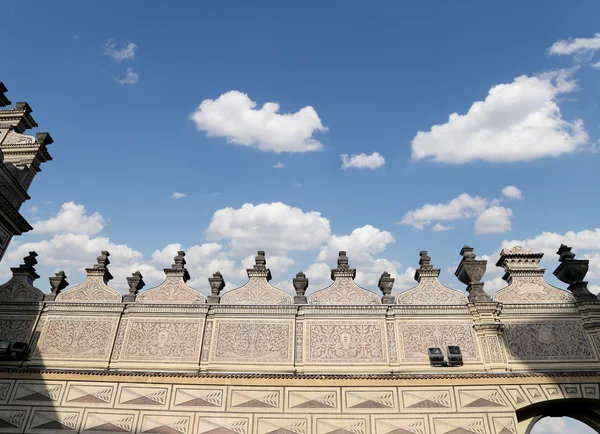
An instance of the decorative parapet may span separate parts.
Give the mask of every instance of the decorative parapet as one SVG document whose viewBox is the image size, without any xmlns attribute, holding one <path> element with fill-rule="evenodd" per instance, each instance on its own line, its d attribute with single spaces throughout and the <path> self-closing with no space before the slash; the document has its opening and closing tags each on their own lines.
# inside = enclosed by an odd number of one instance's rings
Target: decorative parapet
<svg viewBox="0 0 600 434">
<path fill-rule="evenodd" d="M 588 282 L 583 280 L 589 268 L 589 261 L 585 260 L 575 259 L 575 254 L 571 252 L 571 247 L 562 244 L 557 252 L 560 264 L 554 272 L 554 275 L 563 282 L 569 284 L 568 290 L 572 292 L 576 302 L 593 301 L 597 298 L 588 290 L 587 286 Z"/>
<path fill-rule="evenodd" d="M 230 290 L 222 296 L 221 304 L 232 304 L 253 305 L 264 304 L 277 305 L 292 304 L 292 297 L 284 291 L 274 287 L 268 283 L 271 279 L 271 272 L 266 266 L 265 251 L 258 251 L 255 260 L 255 264 L 253 268 L 247 270 L 249 281 L 241 287 Z"/>
<path fill-rule="evenodd" d="M 36 257 L 38 256 L 35 251 L 31 251 L 28 256 L 23 259 L 23 263 L 19 267 L 11 268 L 12 274 L 12 278 L 7 282 L 0 286 L 0 302 L 40 302 L 44 297 L 43 292 L 37 288 L 33 286 L 33 282 L 40 277 L 36 272 L 34 267 L 37 263 Z"/>
<path fill-rule="evenodd" d="M 213 304 L 219 303 L 221 298 L 220 294 L 222 290 L 223 290 L 225 286 L 225 282 L 223 277 L 221 273 L 218 271 L 213 274 L 213 277 L 209 278 L 209 284 L 211 288 L 211 294 L 208 298 L 207 302 Z"/>
<path fill-rule="evenodd" d="M 86 268 L 87 278 L 83 283 L 79 285 L 64 291 L 57 295 L 56 301 L 65 302 L 96 302 L 103 303 L 110 302 L 117 303 L 122 301 L 122 295 L 116 290 L 107 286 L 108 281 L 114 279 L 108 268 L 110 262 L 108 258 L 110 255 L 108 251 L 102 251 L 100 256 L 97 259 L 97 263 L 91 268 Z"/>
<path fill-rule="evenodd" d="M 338 258 L 337 268 L 331 270 L 331 278 L 334 282 L 328 287 L 315 292 L 309 298 L 309 304 L 381 304 L 381 300 L 378 295 L 372 292 L 358 286 L 354 281 L 356 274 L 356 269 L 349 269 L 348 258 L 345 251 L 340 251 Z"/>
<path fill-rule="evenodd" d="M 468 299 L 471 302 L 484 302 L 491 301 L 490 297 L 483 289 L 484 284 L 481 280 L 485 273 L 487 262 L 486 260 L 477 260 L 472 247 L 465 245 L 460 252 L 462 259 L 455 272 L 455 276 L 463 283 L 467 285 L 466 289 L 469 294 Z"/>
<path fill-rule="evenodd" d="M 51 292 L 45 295 L 44 301 L 54 301 L 59 293 L 68 286 L 67 277 L 63 270 L 55 273 L 55 276 L 48 278 L 51 286 Z"/>
<path fill-rule="evenodd" d="M 535 253 L 520 246 L 516 246 L 511 249 L 503 249 L 495 266 L 503 267 L 506 272 L 503 277 L 509 284 L 507 287 L 500 290 L 494 295 L 494 301 L 506 303 L 539 303 L 574 302 L 572 294 L 567 291 L 557 288 L 547 283 L 544 279 L 545 269 L 538 267 L 543 255 L 542 253 Z"/>
<path fill-rule="evenodd" d="M 468 303 L 467 297 L 462 293 L 456 290 L 446 287 L 439 282 L 438 278 L 440 273 L 440 269 L 435 269 L 431 264 L 431 258 L 427 255 L 427 251 L 421 251 L 419 263 L 420 268 L 416 270 L 414 278 L 418 282 L 417 286 L 398 295 L 396 301 L 397 304 L 419 305 L 450 305 L 459 304 L 463 305 Z"/>
<path fill-rule="evenodd" d="M 203 294 L 185 284 L 191 278 L 185 266 L 185 251 L 178 251 L 177 255 L 174 259 L 174 263 L 171 268 L 163 269 L 166 276 L 165 281 L 160 285 L 154 288 L 144 291 L 137 296 L 136 303 L 205 303 L 205 298 Z"/>
</svg>

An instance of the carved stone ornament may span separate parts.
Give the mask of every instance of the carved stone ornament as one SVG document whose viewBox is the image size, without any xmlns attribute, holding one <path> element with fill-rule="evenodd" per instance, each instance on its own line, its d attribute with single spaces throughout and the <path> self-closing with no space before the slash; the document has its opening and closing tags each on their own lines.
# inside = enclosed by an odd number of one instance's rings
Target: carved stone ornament
<svg viewBox="0 0 600 434">
<path fill-rule="evenodd" d="M 296 291 L 296 295 L 294 298 L 294 304 L 307 304 L 307 298 L 305 295 L 306 290 L 309 285 L 309 281 L 306 277 L 304 273 L 299 272 L 293 280 L 293 285 Z"/>
<path fill-rule="evenodd" d="M 345 251 L 340 251 L 338 259 L 338 267 L 331 270 L 331 277 L 334 282 L 329 286 L 313 293 L 309 298 L 309 304 L 381 304 L 381 299 L 377 294 L 358 286 L 354 281 L 356 273 L 356 269 L 350 269 L 348 265 L 348 259 Z"/>
<path fill-rule="evenodd" d="M 253 268 L 247 270 L 249 280 L 245 285 L 227 292 L 221 297 L 221 304 L 244 305 L 253 305 L 264 304 L 283 305 L 292 304 L 292 297 L 284 291 L 274 287 L 267 282 L 271 279 L 270 269 L 266 268 L 265 252 L 259 251 L 255 259 L 255 264 Z"/>
<path fill-rule="evenodd" d="M 484 284 L 481 280 L 485 272 L 487 264 L 487 260 L 477 260 L 472 247 L 465 245 L 460 252 L 462 259 L 455 272 L 455 276 L 463 283 L 467 285 L 466 289 L 469 294 L 468 299 L 471 302 L 486 302 L 491 300 L 489 296 L 483 289 Z"/>
<path fill-rule="evenodd" d="M 140 271 L 135 271 L 131 277 L 127 277 L 127 281 L 129 288 L 129 293 L 123 297 L 123 302 L 133 302 L 136 300 L 138 292 L 145 286 L 142 275 Z"/>
<path fill-rule="evenodd" d="M 208 298 L 208 303 L 214 304 L 219 303 L 221 298 L 220 295 L 221 291 L 225 288 L 225 282 L 223 277 L 221 273 L 218 271 L 213 274 L 213 277 L 209 278 L 209 284 L 211 288 L 211 294 Z"/>
<path fill-rule="evenodd" d="M 11 130 L 6 135 L 3 141 L 2 145 L 26 145 L 35 143 L 35 138 L 29 135 L 21 134 Z"/>
<path fill-rule="evenodd" d="M 467 296 L 456 290 L 446 287 L 439 282 L 438 277 L 440 273 L 440 269 L 436 269 L 431 265 L 429 256 L 427 256 L 427 251 L 420 252 L 420 268 L 415 271 L 415 279 L 418 283 L 417 286 L 398 295 L 396 299 L 396 304 L 413 305 L 464 305 L 468 303 Z"/>
<path fill-rule="evenodd" d="M 37 302 L 42 300 L 44 296 L 43 292 L 33 286 L 33 281 L 40 277 L 36 274 L 34 266 L 37 262 L 36 257 L 38 253 L 31 251 L 28 256 L 24 258 L 24 263 L 18 267 L 11 269 L 13 275 L 11 279 L 0 287 L 0 302 Z"/>
<path fill-rule="evenodd" d="M 166 280 L 160 285 L 156 287 L 142 292 L 137 296 L 136 303 L 205 303 L 205 298 L 203 294 L 196 290 L 186 285 L 186 283 L 190 278 L 189 274 L 185 267 L 185 252 L 179 251 L 177 255 L 174 259 L 174 263 L 171 268 L 164 269 L 166 276 Z"/>
<path fill-rule="evenodd" d="M 573 302 L 574 298 L 570 292 L 555 287 L 547 283 L 543 278 L 545 269 L 538 267 L 543 256 L 542 252 L 537 254 L 520 246 L 516 246 L 511 249 L 503 249 L 496 265 L 504 268 L 506 272 L 502 279 L 509 281 L 509 285 L 495 293 L 494 297 L 494 301 L 506 303 L 542 303 Z"/>
<path fill-rule="evenodd" d="M 68 286 L 67 277 L 63 270 L 56 273 L 55 272 L 55 276 L 48 278 L 51 286 L 51 292 L 45 296 L 44 301 L 54 301 L 59 293 Z"/>
<path fill-rule="evenodd" d="M 56 301 L 65 302 L 113 302 L 118 303 L 122 301 L 122 297 L 121 293 L 114 289 L 107 286 L 107 282 L 113 278 L 107 267 L 110 262 L 107 257 L 110 255 L 108 251 L 102 251 L 93 268 L 86 268 L 87 278 L 84 282 L 79 285 L 62 292 L 56 297 Z"/>
<path fill-rule="evenodd" d="M 593 301 L 597 298 L 591 293 L 587 287 L 588 282 L 583 280 L 588 271 L 589 265 L 589 260 L 585 260 L 575 259 L 575 254 L 571 252 L 571 247 L 562 244 L 557 252 L 560 264 L 553 273 L 558 279 L 565 283 L 569 284 L 568 290 L 572 293 L 577 302 Z"/>
<path fill-rule="evenodd" d="M 383 272 L 378 282 L 378 286 L 382 293 L 383 294 L 382 301 L 383 304 L 394 304 L 394 298 L 391 294 L 395 280 L 394 278 L 391 278 L 390 274 L 386 272 Z"/>
</svg>

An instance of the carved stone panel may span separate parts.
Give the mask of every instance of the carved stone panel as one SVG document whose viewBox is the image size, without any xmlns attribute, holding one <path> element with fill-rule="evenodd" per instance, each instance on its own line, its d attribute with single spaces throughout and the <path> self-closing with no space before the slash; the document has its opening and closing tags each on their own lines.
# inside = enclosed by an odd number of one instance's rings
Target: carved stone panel
<svg viewBox="0 0 600 434">
<path fill-rule="evenodd" d="M 416 287 L 401 293 L 397 297 L 396 303 L 407 305 L 464 305 L 468 303 L 467 296 L 456 290 L 451 289 L 444 286 L 436 278 L 428 277 L 422 279 Z"/>
<path fill-rule="evenodd" d="M 57 381 L 18 381 L 13 392 L 10 403 L 14 405 L 27 405 L 48 406 L 57 407 L 61 401 L 65 386 L 65 382 Z"/>
<path fill-rule="evenodd" d="M 221 433 L 226 434 L 250 434 L 252 431 L 252 414 L 237 414 L 228 412 L 223 414 L 199 413 L 198 412 L 195 424 L 195 432 L 198 434 L 217 434 Z"/>
<path fill-rule="evenodd" d="M 82 284 L 66 290 L 62 292 L 57 296 L 56 301 L 67 302 L 111 302 L 120 303 L 122 300 L 122 294 L 104 284 L 102 276 L 89 276 Z"/>
<path fill-rule="evenodd" d="M 416 417 L 413 415 L 409 416 L 381 417 L 382 416 L 373 417 L 373 423 L 372 433 L 375 434 L 429 434 L 428 424 L 424 417 Z"/>
<path fill-rule="evenodd" d="M 546 302 L 553 303 L 574 303 L 574 298 L 570 292 L 552 286 L 545 282 L 541 276 L 533 276 L 529 277 L 522 277 L 514 278 L 513 282 L 509 286 L 498 291 L 494 296 L 494 301 L 506 303 L 542 303 Z"/>
<path fill-rule="evenodd" d="M 177 410 L 204 411 L 224 411 L 226 398 L 226 388 L 222 386 L 180 386 L 176 385 L 174 388 L 171 406 L 172 409 Z"/>
<path fill-rule="evenodd" d="M 3 433 L 22 433 L 31 412 L 31 407 L 2 407 L 0 410 L 0 425 Z"/>
<path fill-rule="evenodd" d="M 199 357 L 202 327 L 203 321 L 199 319 L 140 318 L 130 318 L 121 354 L 120 360 L 125 361 L 165 362 L 174 361 L 198 361 Z"/>
<path fill-rule="evenodd" d="M 590 360 L 595 358 L 588 338 L 579 321 L 541 321 L 528 323 L 506 322 L 504 334 L 506 339 L 510 361 L 531 361 L 582 360 Z"/>
<path fill-rule="evenodd" d="M 87 433 L 117 433 L 115 432 L 135 434 L 137 431 L 138 412 L 133 410 L 120 410 L 108 409 L 104 410 L 93 407 L 85 411 L 82 424 L 82 432 Z"/>
<path fill-rule="evenodd" d="M 35 358 L 62 359 L 83 359 L 104 360 L 108 358 L 112 347 L 114 333 L 119 318 L 91 317 L 57 317 L 51 316 L 48 320 L 39 341 Z"/>
<path fill-rule="evenodd" d="M 368 416 L 357 416 L 355 417 L 340 417 L 336 418 L 328 417 L 315 417 L 312 434 L 335 434 L 342 433 L 365 434 L 370 434 L 370 427 L 368 423 Z"/>
<path fill-rule="evenodd" d="M 82 407 L 86 408 L 91 407 L 99 408 L 104 407 L 110 408 L 113 406 L 116 388 L 116 383 L 102 383 L 96 382 L 92 383 L 84 382 L 68 382 L 63 405 L 71 407 Z"/>
<path fill-rule="evenodd" d="M 328 287 L 317 291 L 310 296 L 308 302 L 311 304 L 381 304 L 381 300 L 380 296 L 357 285 L 351 277 L 339 277 Z"/>
<path fill-rule="evenodd" d="M 16 341 L 28 343 L 33 332 L 33 328 L 35 323 L 35 318 L 24 319 L 20 318 L 5 318 L 0 320 L 0 340 Z"/>
<path fill-rule="evenodd" d="M 9 281 L 2 285 L 0 285 L 0 302 L 38 302 L 42 300 L 44 296 L 42 291 L 28 284 L 26 276 L 13 276 Z"/>
<path fill-rule="evenodd" d="M 51 434 L 58 433 L 79 432 L 79 427 L 82 417 L 83 409 L 70 409 L 66 410 L 44 409 L 34 409 L 25 432 L 32 434 L 36 433 Z"/>
<path fill-rule="evenodd" d="M 456 409 L 454 401 L 452 388 L 448 387 L 399 387 L 399 395 L 401 407 L 400 413 L 426 413 L 455 412 Z"/>
<path fill-rule="evenodd" d="M 284 291 L 270 285 L 266 279 L 262 277 L 250 277 L 249 281 L 243 286 L 227 292 L 221 297 L 221 304 L 246 305 L 259 305 L 264 304 L 283 305 L 292 304 L 292 297 Z"/>
<path fill-rule="evenodd" d="M 394 388 L 370 387 L 372 388 L 361 387 L 363 388 L 344 388 L 342 391 L 344 413 L 368 413 L 372 414 L 377 413 L 398 413 L 398 407 L 397 390 Z"/>
<path fill-rule="evenodd" d="M 476 343 L 476 336 L 473 330 L 471 321 L 467 322 L 458 322 L 422 321 L 424 322 L 399 323 L 400 332 L 402 343 L 402 360 L 408 362 L 420 362 L 429 363 L 428 352 L 428 348 L 434 347 L 438 347 L 444 350 L 446 346 L 453 345 L 459 345 L 465 362 L 475 362 L 480 360 L 479 354 Z"/>
<path fill-rule="evenodd" d="M 192 426 L 194 417 L 194 413 L 164 412 L 150 412 L 142 411 L 140 415 L 139 429 L 138 430 L 139 434 L 162 433 L 171 433 L 192 434 Z"/>
<path fill-rule="evenodd" d="M 283 388 L 239 387 L 232 387 L 229 389 L 228 406 L 228 410 L 231 411 L 265 412 L 271 412 L 275 413 L 283 411 Z"/>
<path fill-rule="evenodd" d="M 432 415 L 432 426 L 434 434 L 449 434 L 462 433 L 485 434 L 490 433 L 486 417 L 482 414 L 472 414 L 463 416 L 453 415 Z"/>
<path fill-rule="evenodd" d="M 306 362 L 323 364 L 340 363 L 387 363 L 387 356 L 385 348 L 386 333 L 384 321 L 364 321 L 306 321 L 307 333 L 307 346 Z"/>
<path fill-rule="evenodd" d="M 137 296 L 136 303 L 205 303 L 205 298 L 203 294 L 196 290 L 186 285 L 182 278 L 177 276 L 170 276 L 159 286 L 142 292 Z"/>
<path fill-rule="evenodd" d="M 310 417 L 286 417 L 258 416 L 256 419 L 256 434 L 273 434 L 277 433 L 296 434 L 308 434 L 311 432 L 310 427 Z"/>
<path fill-rule="evenodd" d="M 120 384 L 116 399 L 115 408 L 127 408 L 131 409 L 150 408 L 161 410 L 167 409 L 170 401 L 171 390 L 172 386 L 160 384 L 154 385 L 130 384 Z"/>
<path fill-rule="evenodd" d="M 213 340 L 213 348 L 211 352 L 211 362 L 217 362 L 238 363 L 242 362 L 251 363 L 292 363 L 293 345 L 293 320 L 254 320 L 224 321 L 215 321 L 215 336 Z"/>
<path fill-rule="evenodd" d="M 286 413 L 310 413 L 314 412 L 325 413 L 340 413 L 341 409 L 339 388 L 304 388 L 288 387 L 286 390 Z"/>
</svg>

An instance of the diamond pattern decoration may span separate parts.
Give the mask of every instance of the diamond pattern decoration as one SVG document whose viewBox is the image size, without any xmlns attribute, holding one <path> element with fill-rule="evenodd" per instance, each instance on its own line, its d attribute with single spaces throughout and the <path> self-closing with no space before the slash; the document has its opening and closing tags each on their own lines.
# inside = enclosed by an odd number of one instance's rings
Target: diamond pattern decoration
<svg viewBox="0 0 600 434">
<path fill-rule="evenodd" d="M 20 432 L 25 422 L 27 414 L 27 410 L 19 409 L 11 409 L 9 410 L 0 410 L 0 432 L 11 432 L 13 429 L 16 432 Z"/>
<path fill-rule="evenodd" d="M 185 434 L 189 433 L 191 420 L 190 416 L 164 415 L 150 415 L 146 414 L 143 418 L 140 430 L 140 434 L 152 433 L 157 434 Z"/>
<path fill-rule="evenodd" d="M 14 401 L 32 401 L 48 403 L 52 404 L 58 401 L 62 390 L 62 384 L 55 385 L 51 385 L 40 383 L 20 383 L 14 397 Z"/>
<path fill-rule="evenodd" d="M 408 419 L 380 419 L 376 420 L 375 425 L 376 434 L 425 434 L 425 423 L 423 419 L 416 419 L 412 418 Z"/>
<path fill-rule="evenodd" d="M 152 388 L 130 387 L 123 387 L 119 399 L 119 404 L 137 405 L 161 406 L 166 404 L 168 393 L 168 388 Z"/>
<path fill-rule="evenodd" d="M 0 401 L 3 401 L 7 399 L 9 391 L 10 391 L 10 387 L 12 383 L 7 383 L 0 383 Z"/>
<path fill-rule="evenodd" d="M 436 434 L 486 434 L 485 424 L 482 418 L 440 418 L 438 419 L 434 419 L 434 425 Z"/>
<path fill-rule="evenodd" d="M 468 390 L 459 390 L 458 393 L 460 402 L 462 407 L 468 408 L 491 407 L 505 407 L 507 406 L 503 398 L 497 389 L 470 389 Z"/>
<path fill-rule="evenodd" d="M 388 390 L 386 391 L 346 391 L 345 398 L 346 396 L 346 405 L 348 408 L 359 409 L 377 409 L 388 408 L 392 409 L 395 408 L 395 400 L 393 391 Z"/>
<path fill-rule="evenodd" d="M 199 417 L 196 430 L 198 434 L 248 434 L 249 422 L 249 418 L 235 417 L 220 417 L 216 416 L 214 417 Z"/>
<path fill-rule="evenodd" d="M 307 425 L 308 427 L 307 419 L 303 418 L 293 418 L 289 419 L 277 418 L 260 418 L 258 422 L 258 434 L 307 434 Z"/>
<path fill-rule="evenodd" d="M 278 390 L 274 391 L 247 390 L 234 390 L 231 397 L 231 406 L 238 408 L 278 408 L 280 400 L 280 393 Z"/>
<path fill-rule="evenodd" d="M 517 434 L 515 420 L 511 417 L 493 417 L 493 423 L 495 434 Z"/>
<path fill-rule="evenodd" d="M 37 411 L 34 415 L 29 429 L 40 430 L 50 430 L 71 431 L 76 432 L 79 417 L 79 413 L 75 412 L 66 412 L 44 411 Z"/>
<path fill-rule="evenodd" d="M 288 393 L 289 407 L 295 409 L 318 409 L 337 408 L 337 392 L 333 391 L 291 391 Z"/>
<path fill-rule="evenodd" d="M 223 399 L 223 389 L 205 389 L 179 388 L 175 391 L 174 406 L 177 407 L 221 407 Z"/>
<path fill-rule="evenodd" d="M 502 386 L 503 391 L 505 392 L 511 402 L 516 408 L 520 408 L 530 404 L 529 400 L 526 397 L 519 386 Z"/>
<path fill-rule="evenodd" d="M 366 434 L 366 421 L 363 419 L 338 419 L 323 418 L 317 419 L 316 428 L 316 434 Z"/>
<path fill-rule="evenodd" d="M 451 403 L 450 392 L 446 390 L 414 390 L 416 391 L 403 390 L 402 395 L 405 408 L 416 409 L 451 408 L 452 404 Z"/>
<path fill-rule="evenodd" d="M 114 388 L 113 386 L 95 386 L 86 385 L 82 386 L 71 386 L 68 391 L 67 395 L 66 402 L 71 403 L 88 403 L 93 404 L 106 403 L 110 403 L 113 394 Z"/>
<path fill-rule="evenodd" d="M 85 422 L 83 432 L 99 432 L 122 433 L 134 433 L 136 418 L 136 413 L 111 413 L 107 412 L 105 413 L 89 413 Z"/>
</svg>

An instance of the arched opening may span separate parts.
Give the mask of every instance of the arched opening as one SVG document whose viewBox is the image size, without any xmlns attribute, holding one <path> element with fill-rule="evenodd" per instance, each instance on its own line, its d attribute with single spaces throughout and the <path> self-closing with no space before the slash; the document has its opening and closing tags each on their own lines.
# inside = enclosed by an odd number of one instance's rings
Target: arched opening
<svg viewBox="0 0 600 434">
<path fill-rule="evenodd" d="M 575 434 L 600 434 L 600 402 L 596 400 L 586 399 L 561 399 L 557 400 L 549 401 L 539 403 L 520 409 L 517 413 L 517 418 L 519 422 L 519 434 L 552 434 L 556 433 Z"/>
</svg>

